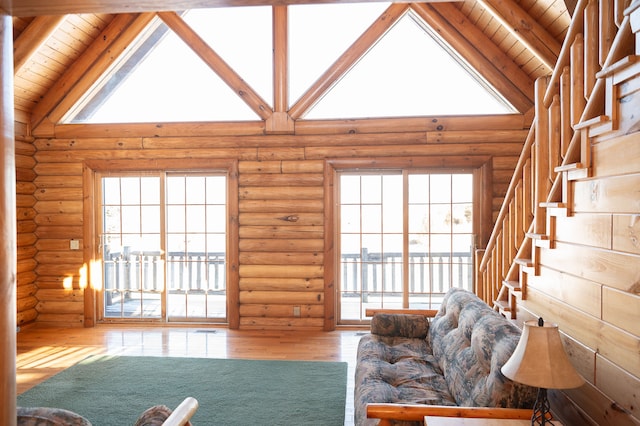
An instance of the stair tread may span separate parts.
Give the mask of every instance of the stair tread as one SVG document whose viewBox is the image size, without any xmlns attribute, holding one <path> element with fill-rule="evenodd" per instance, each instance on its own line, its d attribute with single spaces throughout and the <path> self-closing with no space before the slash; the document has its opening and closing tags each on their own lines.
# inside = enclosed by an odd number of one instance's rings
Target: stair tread
<svg viewBox="0 0 640 426">
<path fill-rule="evenodd" d="M 495 300 L 497 301 L 494 301 L 494 306 L 498 307 L 501 311 L 511 311 L 511 309 L 508 301 L 499 300 Z"/>
<path fill-rule="evenodd" d="M 543 202 L 538 204 L 540 205 L 538 206 L 545 208 L 566 208 L 568 207 L 566 203 L 562 202 Z"/>
<path fill-rule="evenodd" d="M 524 266 L 529 267 L 533 266 L 533 262 L 532 259 L 525 259 L 517 258 L 513 260 L 518 264 Z"/>
<path fill-rule="evenodd" d="M 577 163 L 572 163 L 555 167 L 554 170 L 556 172 L 561 172 L 566 171 L 577 170 L 586 168 L 586 166 L 579 162 L 575 162 Z"/>
<path fill-rule="evenodd" d="M 520 282 L 516 280 L 508 281 L 504 280 L 506 281 L 503 281 L 503 285 L 507 287 L 512 291 L 521 291 L 521 287 Z"/>
<path fill-rule="evenodd" d="M 544 234 L 530 233 L 526 233 L 526 236 L 529 238 L 537 240 L 548 240 L 550 237 L 548 235 Z"/>
</svg>

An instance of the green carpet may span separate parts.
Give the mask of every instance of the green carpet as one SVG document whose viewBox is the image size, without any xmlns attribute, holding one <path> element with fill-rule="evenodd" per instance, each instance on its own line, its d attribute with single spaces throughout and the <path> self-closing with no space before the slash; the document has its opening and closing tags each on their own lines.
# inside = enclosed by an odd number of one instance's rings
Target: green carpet
<svg viewBox="0 0 640 426">
<path fill-rule="evenodd" d="M 18 396 L 18 406 L 42 406 L 64 408 L 82 415 L 96 426 L 122 426 L 133 425 L 136 419 L 145 409 L 157 404 L 163 404 L 173 409 L 187 396 L 195 397 L 200 405 L 192 420 L 193 426 L 218 425 L 344 425 L 347 364 L 335 362 L 293 361 L 269 361 L 187 358 L 110 356 L 93 356 L 63 371 L 26 392 Z"/>
</svg>

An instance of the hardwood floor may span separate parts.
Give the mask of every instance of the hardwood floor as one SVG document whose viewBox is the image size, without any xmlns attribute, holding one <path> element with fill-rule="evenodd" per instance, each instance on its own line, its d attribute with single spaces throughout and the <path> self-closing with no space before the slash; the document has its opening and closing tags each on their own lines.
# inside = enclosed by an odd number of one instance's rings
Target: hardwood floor
<svg viewBox="0 0 640 426">
<path fill-rule="evenodd" d="M 262 331 L 242 331 L 206 326 L 154 326 L 100 325 L 93 328 L 70 328 L 58 329 L 39 327 L 31 327 L 20 331 L 17 336 L 17 393 L 21 393 L 92 354 L 102 354 L 140 356 L 158 356 L 259 359 L 339 361 L 348 362 L 347 395 L 345 413 L 345 425 L 353 425 L 353 404 L 354 374 L 357 344 L 364 330 L 347 329 L 330 332 Z"/>
</svg>

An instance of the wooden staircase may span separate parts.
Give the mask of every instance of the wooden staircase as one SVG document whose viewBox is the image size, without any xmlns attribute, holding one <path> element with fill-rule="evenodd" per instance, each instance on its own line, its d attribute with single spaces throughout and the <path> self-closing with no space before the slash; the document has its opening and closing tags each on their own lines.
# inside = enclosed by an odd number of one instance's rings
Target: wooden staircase
<svg viewBox="0 0 640 426">
<path fill-rule="evenodd" d="M 535 88 L 535 117 L 486 249 L 480 251 L 476 279 L 478 294 L 504 316 L 517 319 L 519 301 L 527 299 L 527 278 L 539 274 L 540 249 L 554 249 L 556 237 L 556 221 L 572 216 L 574 181 L 590 177 L 592 169 L 593 141 L 604 135 L 623 135 L 639 130 L 640 126 L 640 0 L 635 0 L 631 5 L 625 0 L 579 0 L 557 64 L 551 76 L 537 80 Z"/>
</svg>

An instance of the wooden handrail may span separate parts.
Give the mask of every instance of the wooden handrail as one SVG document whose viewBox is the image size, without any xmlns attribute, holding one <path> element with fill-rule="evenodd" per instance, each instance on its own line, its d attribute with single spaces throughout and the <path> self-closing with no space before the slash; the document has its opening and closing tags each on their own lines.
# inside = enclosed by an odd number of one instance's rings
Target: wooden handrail
<svg viewBox="0 0 640 426">
<path fill-rule="evenodd" d="M 484 270 L 488 261 L 487 253 L 491 253 L 496 244 L 497 234 L 501 231 L 497 225 L 502 222 L 508 213 L 509 209 L 509 201 L 515 197 L 516 188 L 521 179 L 523 169 L 526 162 L 531 157 L 531 150 L 534 140 L 535 135 L 533 130 L 535 126 L 535 119 L 532 125 L 531 130 L 528 134 L 526 139 L 520 156 L 505 196 L 504 200 L 496 220 L 496 225 L 493 230 L 486 247 L 484 248 L 485 252 L 478 269 Z"/>
<path fill-rule="evenodd" d="M 582 33 L 583 29 L 583 19 L 572 19 L 570 26 L 565 37 L 565 42 L 563 43 L 559 57 L 551 76 L 551 83 L 548 87 L 544 97 L 544 104 L 547 108 L 551 104 L 553 96 L 556 92 L 554 89 L 554 83 L 559 81 L 563 68 L 570 63 L 571 46 L 577 35 Z M 579 0 L 574 11 L 573 16 L 582 16 L 583 13 L 589 0 Z"/>
</svg>

